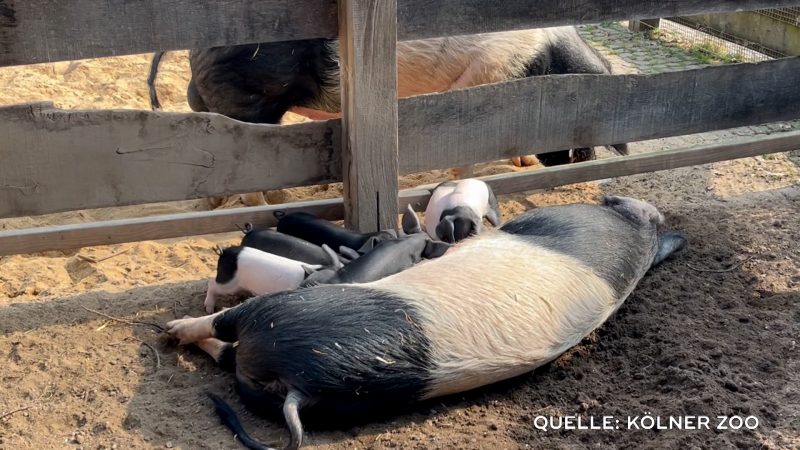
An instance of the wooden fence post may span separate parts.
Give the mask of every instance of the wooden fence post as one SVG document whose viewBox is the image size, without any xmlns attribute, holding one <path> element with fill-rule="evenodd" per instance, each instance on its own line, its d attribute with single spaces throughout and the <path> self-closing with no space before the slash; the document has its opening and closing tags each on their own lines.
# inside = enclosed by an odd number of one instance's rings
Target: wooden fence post
<svg viewBox="0 0 800 450">
<path fill-rule="evenodd" d="M 339 34 L 342 99 L 343 178 L 346 226 L 365 232 L 397 227 L 398 199 L 398 124 L 396 54 L 397 40 L 397 0 L 339 0 Z"/>
</svg>

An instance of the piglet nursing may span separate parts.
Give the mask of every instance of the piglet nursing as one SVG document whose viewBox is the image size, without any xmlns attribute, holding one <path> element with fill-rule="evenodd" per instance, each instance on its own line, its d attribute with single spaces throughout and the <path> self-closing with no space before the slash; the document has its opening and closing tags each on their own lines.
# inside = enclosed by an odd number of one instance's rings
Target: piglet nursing
<svg viewBox="0 0 800 450">
<path fill-rule="evenodd" d="M 248 247 L 240 246 L 234 246 L 221 251 L 218 261 L 216 278 L 210 280 L 204 305 L 207 312 L 212 313 L 215 307 L 217 296 L 235 294 L 245 292 L 255 295 L 261 295 L 295 289 L 302 284 L 308 274 L 323 267 L 322 265 L 311 265 Z"/>
<path fill-rule="evenodd" d="M 379 243 L 385 240 L 395 239 L 397 235 L 394 230 L 387 230 L 371 233 L 361 233 L 337 226 L 326 220 L 304 212 L 285 214 L 277 211 L 275 215 L 278 220 L 277 231 L 299 238 L 320 246 L 324 244 L 337 251 L 342 247 L 355 250 L 362 254 L 367 252 Z"/>
<path fill-rule="evenodd" d="M 425 212 L 425 230 L 433 238 L 452 243 L 459 241 L 467 237 L 481 232 L 483 219 L 486 218 L 495 227 L 500 226 L 500 214 L 497 200 L 491 188 L 483 181 L 476 179 L 466 179 L 464 180 L 443 182 L 434 189 Z"/>
<path fill-rule="evenodd" d="M 442 256 L 449 249 L 449 244 L 432 240 L 425 234 L 419 233 L 381 242 L 367 254 L 338 269 L 330 268 L 317 271 L 308 276 L 302 286 L 311 286 L 319 284 L 362 283 L 376 281 L 410 268 L 423 259 L 433 259 Z"/>
<path fill-rule="evenodd" d="M 279 256 L 313 265 L 327 265 L 331 263 L 331 255 L 320 246 L 303 239 L 271 229 L 256 229 L 249 223 L 245 225 L 244 231 L 245 235 L 242 240 L 240 245 L 253 248 Z M 341 259 L 338 255 L 334 255 L 334 259 Z"/>
</svg>

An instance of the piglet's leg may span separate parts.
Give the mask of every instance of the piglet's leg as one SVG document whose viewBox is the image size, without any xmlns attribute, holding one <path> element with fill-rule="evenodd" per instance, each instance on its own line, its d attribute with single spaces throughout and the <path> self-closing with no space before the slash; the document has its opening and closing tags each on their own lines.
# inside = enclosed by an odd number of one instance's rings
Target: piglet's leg
<svg viewBox="0 0 800 450">
<path fill-rule="evenodd" d="M 235 279 L 226 284 L 219 284 L 213 279 L 211 279 L 208 284 L 207 294 L 204 302 L 204 306 L 207 313 L 213 313 L 216 305 L 216 297 L 222 295 L 232 295 L 241 291 Z"/>
<path fill-rule="evenodd" d="M 171 321 L 166 324 L 166 331 L 171 335 L 179 339 L 180 343 L 184 345 L 194 343 L 201 340 L 214 337 L 213 325 L 215 317 L 230 310 L 224 310 L 217 313 L 197 318 L 188 317 Z"/>
</svg>

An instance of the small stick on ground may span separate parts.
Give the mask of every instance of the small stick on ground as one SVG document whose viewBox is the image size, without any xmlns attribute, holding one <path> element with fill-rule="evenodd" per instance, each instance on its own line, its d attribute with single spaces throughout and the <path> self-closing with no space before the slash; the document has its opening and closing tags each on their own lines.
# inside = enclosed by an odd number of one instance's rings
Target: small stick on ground
<svg viewBox="0 0 800 450">
<path fill-rule="evenodd" d="M 80 305 L 83 309 L 89 312 L 96 314 L 114 321 L 131 325 L 142 325 L 151 326 L 157 329 L 162 332 L 165 331 L 163 327 L 157 324 L 149 322 L 137 321 L 132 321 L 124 319 L 117 318 L 95 310 L 93 310 L 82 305 Z"/>
<path fill-rule="evenodd" d="M 52 397 L 54 393 L 52 390 L 49 395 L 45 398 L 47 391 L 45 390 L 34 402 L 30 404 L 10 411 L 2 414 L 0 414 L 0 421 L 12 415 L 29 409 L 36 406 L 44 400 L 46 400 Z"/>
<path fill-rule="evenodd" d="M 2 420 L 16 413 L 24 411 L 33 407 L 36 404 L 30 404 L 23 407 L 18 408 L 2 414 L 0 416 L 0 420 Z"/>
<path fill-rule="evenodd" d="M 714 273 L 725 273 L 730 272 L 737 269 L 743 264 L 752 258 L 752 256 L 749 256 L 744 259 L 735 263 L 731 266 L 725 269 L 707 269 L 699 268 L 695 267 L 690 264 L 686 264 L 689 269 L 699 272 Z"/>
<path fill-rule="evenodd" d="M 161 366 L 161 362 L 159 353 L 155 347 L 139 339 L 135 338 L 132 339 L 134 339 L 150 349 L 154 354 L 156 358 L 156 372 Z"/>
</svg>

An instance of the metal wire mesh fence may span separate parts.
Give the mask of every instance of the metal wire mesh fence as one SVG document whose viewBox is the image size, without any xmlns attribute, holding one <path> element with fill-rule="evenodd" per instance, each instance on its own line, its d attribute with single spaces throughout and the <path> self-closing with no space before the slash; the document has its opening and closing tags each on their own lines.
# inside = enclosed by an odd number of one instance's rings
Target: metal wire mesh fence
<svg viewBox="0 0 800 450">
<path fill-rule="evenodd" d="M 755 62 L 767 60 L 773 58 L 779 58 L 788 56 L 782 53 L 764 46 L 758 43 L 746 40 L 711 27 L 695 23 L 680 17 L 675 17 L 661 21 L 660 28 L 661 32 L 675 35 L 688 42 L 692 49 L 698 52 L 704 52 L 716 58 L 733 62 Z"/>
<path fill-rule="evenodd" d="M 780 9 L 757 10 L 753 12 L 763 15 L 784 23 L 798 27 L 800 27 L 800 8 L 778 8 Z"/>
<path fill-rule="evenodd" d="M 705 53 L 711 58 L 728 62 L 756 62 L 774 58 L 780 58 L 788 55 L 778 50 L 768 47 L 761 43 L 745 39 L 709 25 L 700 23 L 696 20 L 682 17 L 672 17 L 667 19 L 657 20 L 645 20 L 637 23 L 637 28 L 641 31 L 650 31 L 652 36 L 664 38 L 671 41 L 679 41 L 685 47 L 697 53 Z M 757 10 L 752 12 L 779 22 L 784 26 L 800 28 L 800 8 L 779 8 L 777 9 Z"/>
</svg>

